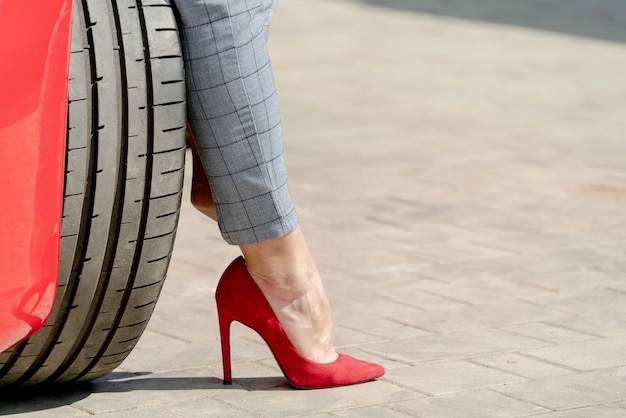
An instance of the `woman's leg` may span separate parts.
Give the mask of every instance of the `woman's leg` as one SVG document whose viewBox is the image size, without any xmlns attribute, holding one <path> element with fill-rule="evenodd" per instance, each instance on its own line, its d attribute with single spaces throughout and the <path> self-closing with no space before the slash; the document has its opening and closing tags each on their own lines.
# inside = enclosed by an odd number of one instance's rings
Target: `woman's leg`
<svg viewBox="0 0 626 418">
<path fill-rule="evenodd" d="M 187 124 L 187 138 L 190 145 L 192 156 L 192 166 L 191 203 L 195 208 L 206 216 L 218 222 L 218 219 L 212 194 L 206 173 L 203 167 L 197 148 L 191 127 Z"/>
<path fill-rule="evenodd" d="M 222 233 L 227 242 L 241 246 L 249 272 L 268 300 L 290 340 L 303 355 L 318 362 L 331 362 L 338 357 L 331 342 L 331 320 L 330 309 L 317 268 L 298 225 L 298 220 L 287 186 L 287 174 L 283 158 L 282 131 L 274 81 L 266 45 L 267 30 L 274 0 L 177 0 L 176 4 L 179 11 L 187 77 L 189 120 L 195 141 L 194 154 L 200 160 L 207 173 Z M 202 187 L 196 190 L 196 207 L 209 216 L 201 206 L 209 201 L 202 196 Z M 201 178 L 200 170 L 194 170 L 194 174 Z"/>
<path fill-rule="evenodd" d="M 191 127 L 187 124 L 187 137 L 192 150 L 193 166 L 193 170 L 191 192 L 191 203 L 196 209 L 208 217 L 216 221 L 218 220 L 215 205 L 209 183 L 199 155 Z M 262 7 L 261 12 L 264 18 L 263 25 L 267 36 L 269 32 L 269 26 L 273 17 L 276 5 L 276 0 L 262 0 Z"/>
<path fill-rule="evenodd" d="M 300 228 L 298 227 L 292 232 L 282 237 L 255 244 L 240 246 L 249 272 L 267 299 L 293 345 L 306 357 L 317 362 L 326 363 L 334 361 L 337 357 L 331 340 L 332 326 L 330 306 L 324 290 L 320 275 Z"/>
<path fill-rule="evenodd" d="M 299 222 L 287 187 L 287 176 L 283 155 L 281 122 L 273 76 L 266 45 L 267 27 L 262 0 L 177 0 L 186 70 L 189 121 L 195 137 L 198 153 L 208 177 L 223 238 L 233 245 L 251 244 L 283 236 L 296 228 Z"/>
</svg>

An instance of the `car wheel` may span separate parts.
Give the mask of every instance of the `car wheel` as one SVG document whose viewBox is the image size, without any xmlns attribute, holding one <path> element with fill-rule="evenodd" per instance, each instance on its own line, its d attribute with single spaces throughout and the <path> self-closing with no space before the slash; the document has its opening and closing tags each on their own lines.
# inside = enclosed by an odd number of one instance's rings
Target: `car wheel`
<svg viewBox="0 0 626 418">
<path fill-rule="evenodd" d="M 169 0 L 75 0 L 74 5 L 69 85 L 67 150 L 59 280 L 53 312 L 44 327 L 26 341 L 0 355 L 0 386 L 7 387 L 90 380 L 109 373 L 128 356 L 148 323 L 161 289 L 171 256 L 180 208 L 186 144 L 184 135 L 186 119 L 183 65 L 176 23 Z"/>
</svg>

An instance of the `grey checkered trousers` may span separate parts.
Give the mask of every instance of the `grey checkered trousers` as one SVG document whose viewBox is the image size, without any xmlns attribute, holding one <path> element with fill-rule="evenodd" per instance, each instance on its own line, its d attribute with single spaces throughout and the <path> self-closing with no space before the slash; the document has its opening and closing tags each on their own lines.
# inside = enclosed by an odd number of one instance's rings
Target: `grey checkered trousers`
<svg viewBox="0 0 626 418">
<path fill-rule="evenodd" d="M 203 165 L 207 173 L 218 215 L 221 234 L 227 242 L 234 245 L 251 244 L 286 235 L 298 226 L 298 218 L 287 185 L 287 173 L 283 156 L 282 131 L 280 115 L 273 74 L 267 49 L 267 31 L 274 10 L 275 0 L 174 0 L 178 15 L 186 72 L 188 117 Z"/>
</svg>

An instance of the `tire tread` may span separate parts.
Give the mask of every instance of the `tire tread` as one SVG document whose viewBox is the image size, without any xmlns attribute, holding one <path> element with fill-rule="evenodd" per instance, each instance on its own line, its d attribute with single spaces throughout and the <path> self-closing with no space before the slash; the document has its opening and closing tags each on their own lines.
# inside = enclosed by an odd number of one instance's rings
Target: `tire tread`
<svg viewBox="0 0 626 418">
<path fill-rule="evenodd" d="M 175 19 L 168 0 L 75 0 L 70 60 L 66 173 L 59 282 L 55 305 L 47 324 L 29 339 L 0 356 L 0 388 L 88 380 L 107 374 L 120 364 L 132 350 L 146 326 L 158 299 L 171 257 L 180 207 L 186 145 L 184 133 L 186 118 L 183 65 Z"/>
</svg>

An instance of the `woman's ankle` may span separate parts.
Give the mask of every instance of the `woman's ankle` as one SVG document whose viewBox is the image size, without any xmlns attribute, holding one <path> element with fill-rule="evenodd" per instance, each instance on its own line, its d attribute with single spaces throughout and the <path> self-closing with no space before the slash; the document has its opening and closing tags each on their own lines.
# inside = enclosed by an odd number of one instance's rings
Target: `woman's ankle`
<svg viewBox="0 0 626 418">
<path fill-rule="evenodd" d="M 193 168 L 192 175 L 191 198 L 192 206 L 206 216 L 216 221 L 218 220 L 217 213 L 207 175 L 202 164 L 191 128 L 187 125 L 186 131 L 192 155 L 192 160 Z"/>
<path fill-rule="evenodd" d="M 282 237 L 255 244 L 240 246 L 249 272 L 255 281 L 262 289 L 267 297 L 285 300 L 292 300 L 300 296 L 307 291 L 311 284 L 317 281 L 321 282 L 317 267 L 304 238 L 301 230 L 298 226 L 294 231 Z"/>
<path fill-rule="evenodd" d="M 338 357 L 331 340 L 332 328 L 331 310 L 318 269 L 305 241 L 300 227 L 281 238 L 241 247 L 250 274 L 270 304 L 292 344 L 306 357 L 312 360 L 324 363 L 332 362 Z"/>
<path fill-rule="evenodd" d="M 191 199 L 191 203 L 194 208 L 206 216 L 217 222 L 218 218 L 217 213 L 208 184 L 205 185 L 201 180 L 198 180 L 194 171 L 192 182 Z"/>
</svg>

